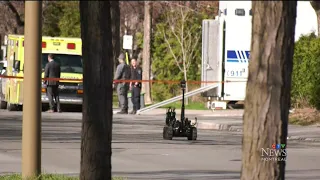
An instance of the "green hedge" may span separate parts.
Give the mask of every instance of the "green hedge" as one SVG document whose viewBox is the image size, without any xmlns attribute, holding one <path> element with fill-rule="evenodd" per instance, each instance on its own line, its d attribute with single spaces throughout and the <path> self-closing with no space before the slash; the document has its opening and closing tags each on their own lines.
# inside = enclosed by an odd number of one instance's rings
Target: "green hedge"
<svg viewBox="0 0 320 180">
<path fill-rule="evenodd" d="M 320 48 L 320 38 L 316 37 L 317 36 L 313 33 L 306 36 L 303 36 L 296 42 L 295 47 L 292 77 L 292 92 L 291 90 L 292 105 L 295 107 L 312 107 L 320 109 Z"/>
</svg>

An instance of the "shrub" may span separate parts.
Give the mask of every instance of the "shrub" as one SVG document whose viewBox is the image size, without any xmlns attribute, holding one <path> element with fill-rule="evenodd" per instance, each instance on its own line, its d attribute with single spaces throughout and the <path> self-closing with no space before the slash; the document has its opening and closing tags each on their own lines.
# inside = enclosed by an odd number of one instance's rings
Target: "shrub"
<svg viewBox="0 0 320 180">
<path fill-rule="evenodd" d="M 292 83 L 291 97 L 293 107 L 312 107 L 320 109 L 320 97 L 319 99 L 320 93 L 320 38 L 317 38 L 315 34 L 313 33 L 302 37 L 296 42 L 293 62 Z"/>
</svg>

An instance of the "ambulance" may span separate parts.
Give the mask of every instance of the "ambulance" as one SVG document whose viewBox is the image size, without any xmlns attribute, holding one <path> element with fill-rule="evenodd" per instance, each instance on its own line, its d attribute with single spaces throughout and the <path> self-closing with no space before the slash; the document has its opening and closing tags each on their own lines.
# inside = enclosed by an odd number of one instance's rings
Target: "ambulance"
<svg viewBox="0 0 320 180">
<path fill-rule="evenodd" d="M 55 61 L 59 63 L 61 67 L 61 78 L 67 80 L 60 80 L 59 83 L 60 104 L 78 105 L 82 104 L 83 87 L 82 84 L 83 73 L 82 52 L 82 43 L 80 38 L 73 38 L 51 37 L 44 36 L 42 39 L 42 77 L 44 77 L 44 69 L 47 62 L 48 64 L 48 54 L 54 54 Z M 24 35 L 8 35 L 5 42 L 6 46 L 7 61 L 6 74 L 7 76 L 24 77 L 24 63 L 29 61 L 24 59 Z M 0 108 L 9 110 L 10 111 L 20 110 L 23 105 L 23 86 L 25 86 L 22 78 L 1 78 L 2 86 L 0 89 Z M 48 98 L 46 92 L 45 84 L 42 84 L 41 95 L 42 105 L 47 106 L 48 104 Z"/>
</svg>

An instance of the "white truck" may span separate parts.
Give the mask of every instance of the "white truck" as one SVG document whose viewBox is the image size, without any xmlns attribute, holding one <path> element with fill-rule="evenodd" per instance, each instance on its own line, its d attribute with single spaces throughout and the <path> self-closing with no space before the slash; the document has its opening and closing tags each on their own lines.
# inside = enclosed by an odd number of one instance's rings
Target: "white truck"
<svg viewBox="0 0 320 180">
<path fill-rule="evenodd" d="M 234 104 L 240 101 L 244 101 L 246 93 L 246 83 L 248 76 L 248 68 L 250 56 L 252 22 L 251 1 L 219 1 L 219 15 L 213 20 L 203 20 L 202 35 L 202 66 L 201 81 L 205 81 L 200 86 L 205 87 L 215 82 L 219 82 L 217 87 L 203 93 L 201 94 L 208 99 L 207 107 L 211 109 L 226 109 L 228 104 Z M 296 33 L 295 38 L 297 41 L 301 34 L 306 34 L 315 31 L 317 35 L 317 19 L 315 12 L 309 2 L 298 1 L 297 12 Z"/>
</svg>

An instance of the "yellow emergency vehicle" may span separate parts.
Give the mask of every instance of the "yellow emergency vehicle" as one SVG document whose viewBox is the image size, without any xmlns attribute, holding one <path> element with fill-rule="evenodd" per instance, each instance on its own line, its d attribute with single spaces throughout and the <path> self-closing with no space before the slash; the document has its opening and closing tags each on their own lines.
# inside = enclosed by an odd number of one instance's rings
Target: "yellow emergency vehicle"
<svg viewBox="0 0 320 180">
<path fill-rule="evenodd" d="M 44 69 L 47 62 L 48 64 L 48 54 L 54 54 L 54 60 L 60 64 L 61 68 L 61 78 L 66 79 L 79 79 L 79 82 L 64 80 L 59 81 L 59 88 L 60 104 L 65 104 L 82 105 L 82 99 L 83 87 L 81 82 L 80 82 L 83 76 L 82 49 L 82 43 L 80 38 L 45 37 L 42 37 L 42 77 L 44 77 Z M 24 35 L 8 35 L 7 42 L 7 61 L 6 76 L 14 76 L 23 77 L 24 63 L 28 63 L 28 60 L 24 59 Z M 6 82 L 1 84 L 3 85 L 5 90 L 4 98 L 0 99 L 0 107 L 8 109 L 10 111 L 18 110 L 23 104 L 23 83 L 23 79 L 11 78 L 6 80 Z M 45 85 L 42 85 L 42 91 L 41 98 L 44 105 L 48 105 L 48 99 L 46 93 Z"/>
</svg>

